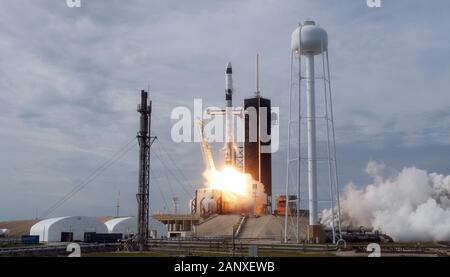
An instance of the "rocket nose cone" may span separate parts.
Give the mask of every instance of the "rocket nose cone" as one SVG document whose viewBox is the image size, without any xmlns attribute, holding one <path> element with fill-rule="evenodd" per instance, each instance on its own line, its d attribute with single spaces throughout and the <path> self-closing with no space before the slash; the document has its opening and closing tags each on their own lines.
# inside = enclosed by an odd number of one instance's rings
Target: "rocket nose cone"
<svg viewBox="0 0 450 277">
<path fill-rule="evenodd" d="M 232 67 L 231 62 L 228 62 L 226 68 L 226 74 L 232 74 Z"/>
</svg>

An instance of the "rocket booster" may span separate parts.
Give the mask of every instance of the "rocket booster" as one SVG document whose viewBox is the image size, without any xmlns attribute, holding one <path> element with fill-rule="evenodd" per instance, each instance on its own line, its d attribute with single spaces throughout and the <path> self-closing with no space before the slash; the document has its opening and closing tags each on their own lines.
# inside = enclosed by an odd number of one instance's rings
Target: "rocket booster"
<svg viewBox="0 0 450 277">
<path fill-rule="evenodd" d="M 225 77 L 225 93 L 226 107 L 232 107 L 232 99 L 233 89 L 232 70 L 232 66 L 230 62 L 229 61 L 226 68 Z"/>
<path fill-rule="evenodd" d="M 234 138 L 234 129 L 232 100 L 233 90 L 232 67 L 231 63 L 228 62 L 225 73 L 225 98 L 226 102 L 225 115 L 225 130 L 226 134 L 225 145 L 225 149 L 226 153 L 225 158 L 225 164 L 228 166 L 234 166 L 236 157 L 235 153 Z"/>
</svg>

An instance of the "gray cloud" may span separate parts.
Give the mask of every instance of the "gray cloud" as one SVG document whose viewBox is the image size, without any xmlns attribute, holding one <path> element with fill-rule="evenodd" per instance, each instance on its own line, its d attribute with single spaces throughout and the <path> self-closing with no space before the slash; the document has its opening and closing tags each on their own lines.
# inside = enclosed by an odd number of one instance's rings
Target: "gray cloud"
<svg viewBox="0 0 450 277">
<path fill-rule="evenodd" d="M 364 0 L 340 2 L 336 1 L 260 0 L 238 1 L 112 1 L 84 0 L 82 9 L 68 9 L 63 1 L 41 1 L 11 0 L 2 2 L 0 9 L 0 187 L 0 219 L 32 217 L 36 208 L 43 212 L 136 134 L 137 114 L 135 110 L 139 91 L 150 84 L 154 106 L 154 131 L 193 186 L 201 186 L 203 165 L 198 144 L 176 145 L 170 141 L 170 111 L 181 104 L 192 108 L 194 97 L 203 99 L 206 105 L 221 105 L 223 96 L 223 70 L 226 62 L 231 59 L 234 67 L 237 102 L 252 94 L 254 87 L 253 59 L 256 52 L 261 54 L 262 94 L 273 99 L 273 104 L 281 107 L 281 123 L 286 122 L 287 94 L 289 78 L 289 35 L 298 22 L 310 17 L 315 19 L 329 32 L 338 150 L 342 183 L 361 178 L 366 160 L 379 159 L 400 168 L 411 163 L 448 174 L 448 161 L 441 157 L 449 147 L 448 81 L 450 41 L 443 35 L 450 20 L 446 14 L 450 6 L 447 0 L 433 1 L 433 5 L 421 0 L 384 1 L 381 9 L 368 9 Z M 137 147 L 54 214 L 113 214 L 117 191 L 121 190 L 123 214 L 135 214 Z M 183 204 L 188 202 L 190 185 L 183 189 L 177 178 L 168 173 L 168 179 L 161 163 L 153 157 L 155 177 L 151 198 L 153 211 L 170 208 L 171 188 Z M 286 131 L 282 124 L 282 150 L 275 154 L 274 192 L 283 193 Z"/>
</svg>

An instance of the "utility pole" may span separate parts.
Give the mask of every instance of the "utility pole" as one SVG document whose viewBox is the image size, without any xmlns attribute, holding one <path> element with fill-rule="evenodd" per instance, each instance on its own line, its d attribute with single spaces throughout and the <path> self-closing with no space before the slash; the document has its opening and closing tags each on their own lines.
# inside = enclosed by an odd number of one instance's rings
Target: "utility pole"
<svg viewBox="0 0 450 277">
<path fill-rule="evenodd" d="M 178 208 L 178 197 L 173 197 L 173 210 L 174 214 L 177 214 Z"/>
<path fill-rule="evenodd" d="M 156 137 L 151 137 L 151 122 L 152 102 L 148 100 L 148 92 L 141 90 L 141 102 L 138 106 L 137 110 L 140 115 L 140 128 L 137 137 L 139 145 L 139 184 L 137 196 L 138 208 L 138 232 L 137 236 L 139 248 L 139 251 L 144 251 L 146 248 L 149 235 L 148 233 L 149 215 L 149 202 L 150 156 L 150 148 Z"/>
<path fill-rule="evenodd" d="M 118 191 L 117 201 L 116 206 L 116 216 L 118 219 L 120 212 L 119 214 L 120 206 L 120 191 Z"/>
</svg>

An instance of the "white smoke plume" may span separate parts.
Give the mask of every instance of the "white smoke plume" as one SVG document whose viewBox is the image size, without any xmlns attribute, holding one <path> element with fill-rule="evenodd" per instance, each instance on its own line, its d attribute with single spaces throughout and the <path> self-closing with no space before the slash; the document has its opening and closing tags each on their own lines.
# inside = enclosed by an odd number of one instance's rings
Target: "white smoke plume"
<svg viewBox="0 0 450 277">
<path fill-rule="evenodd" d="M 372 227 L 389 235 L 396 241 L 450 241 L 450 177 L 435 173 L 428 173 L 424 170 L 413 167 L 404 168 L 396 177 L 384 177 L 385 164 L 371 161 L 367 164 L 366 171 L 373 179 L 373 183 L 361 189 L 356 188 L 351 184 L 347 185 L 341 197 L 341 217 L 343 226 L 361 226 Z M 327 224 L 330 213 L 329 209 L 322 213 L 323 223 Z"/>
</svg>

